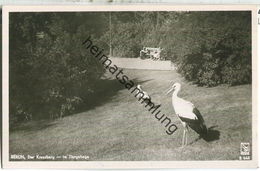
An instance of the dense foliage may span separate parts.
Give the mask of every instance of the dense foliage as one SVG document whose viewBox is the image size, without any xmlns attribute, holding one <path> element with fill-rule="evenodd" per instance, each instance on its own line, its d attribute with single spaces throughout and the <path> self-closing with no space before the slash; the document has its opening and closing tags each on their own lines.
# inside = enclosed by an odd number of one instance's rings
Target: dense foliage
<svg viewBox="0 0 260 171">
<path fill-rule="evenodd" d="M 192 81 L 200 85 L 213 86 L 224 83 L 231 85 L 243 84 L 251 82 L 251 26 L 250 28 L 251 20 L 250 12 L 228 12 L 224 13 L 216 12 L 212 12 L 208 14 L 201 12 L 197 12 L 190 16 L 185 17 L 190 19 L 190 26 L 185 31 L 189 37 L 187 41 L 183 41 L 187 48 L 185 48 L 189 53 L 185 54 L 182 56 L 176 56 L 180 66 L 179 71 L 187 80 Z M 183 35 L 183 32 L 179 33 Z"/>
<path fill-rule="evenodd" d="M 103 32 L 101 23 L 96 22 L 103 17 L 94 13 L 90 15 L 75 13 L 21 13 L 10 13 L 10 94 L 10 116 L 11 122 L 34 119 L 51 118 L 51 119 L 64 116 L 73 112 L 83 104 L 88 102 L 91 98 L 91 94 L 95 91 L 95 85 L 104 72 L 102 65 L 95 59 L 82 47 L 81 43 L 91 34 L 93 39 Z"/>
<path fill-rule="evenodd" d="M 202 86 L 214 86 L 222 84 L 236 85 L 240 84 L 251 83 L 251 13 L 246 11 L 242 12 L 220 12 L 121 12 L 63 13 L 10 13 L 10 105 L 11 121 L 28 119 L 53 118 L 61 117 L 76 111 L 82 105 L 88 103 L 95 92 L 96 85 L 104 73 L 104 69 L 101 64 L 86 51 L 81 44 L 90 34 L 99 47 L 103 48 L 105 54 L 109 54 L 109 47 L 111 47 L 112 55 L 118 57 L 138 57 L 140 50 L 144 47 L 162 47 L 164 58 L 171 60 L 178 66 L 178 71 L 188 80 Z"/>
<path fill-rule="evenodd" d="M 164 49 L 163 52 L 164 57 L 171 60 L 177 64 L 179 72 L 188 80 L 200 85 L 211 86 L 215 86 L 221 84 L 237 85 L 251 82 L 251 13 L 246 11 L 242 12 L 225 12 L 141 12 L 129 14 L 129 18 L 133 20 L 122 19 L 116 14 L 112 14 L 113 21 L 113 39 L 112 43 L 114 48 L 114 56 L 133 57 L 137 57 L 142 47 L 160 47 Z"/>
</svg>

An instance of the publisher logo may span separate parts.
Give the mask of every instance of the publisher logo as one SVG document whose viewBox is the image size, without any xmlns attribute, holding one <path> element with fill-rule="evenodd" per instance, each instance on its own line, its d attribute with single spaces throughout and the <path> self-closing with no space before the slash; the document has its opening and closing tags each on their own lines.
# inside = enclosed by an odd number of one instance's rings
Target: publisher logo
<svg viewBox="0 0 260 171">
<path fill-rule="evenodd" d="M 250 144 L 248 143 L 241 143 L 240 148 L 240 155 L 250 155 Z"/>
<path fill-rule="evenodd" d="M 250 143 L 244 142 L 240 144 L 240 160 L 250 160 Z"/>
</svg>

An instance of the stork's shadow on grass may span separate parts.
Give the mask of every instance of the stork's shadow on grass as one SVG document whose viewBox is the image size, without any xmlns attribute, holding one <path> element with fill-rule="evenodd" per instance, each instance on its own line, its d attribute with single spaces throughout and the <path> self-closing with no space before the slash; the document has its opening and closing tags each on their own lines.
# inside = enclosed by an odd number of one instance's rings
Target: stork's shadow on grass
<svg viewBox="0 0 260 171">
<path fill-rule="evenodd" d="M 196 139 L 192 142 L 189 144 L 192 144 L 196 142 L 201 139 L 205 140 L 206 142 L 210 142 L 214 141 L 219 140 L 220 136 L 220 131 L 219 131 L 215 129 L 217 126 L 212 126 L 208 128 L 208 130 L 207 135 L 206 135 L 202 137 L 200 137 Z"/>
<path fill-rule="evenodd" d="M 208 128 L 208 132 L 206 136 L 202 137 L 200 138 L 202 138 L 206 141 L 209 142 L 217 140 L 219 140 L 220 135 L 220 131 L 213 129 L 217 127 L 218 126 L 213 126 Z"/>
</svg>

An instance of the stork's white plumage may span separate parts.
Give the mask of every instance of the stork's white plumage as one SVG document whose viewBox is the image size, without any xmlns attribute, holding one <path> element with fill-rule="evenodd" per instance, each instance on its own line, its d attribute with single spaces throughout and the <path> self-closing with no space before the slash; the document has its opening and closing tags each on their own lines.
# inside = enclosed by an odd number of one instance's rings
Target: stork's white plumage
<svg viewBox="0 0 260 171">
<path fill-rule="evenodd" d="M 148 105 L 152 108 L 159 108 L 161 105 L 160 104 L 156 105 L 157 104 L 153 103 L 151 98 L 148 94 L 148 93 L 143 90 L 140 84 L 138 84 L 137 87 L 140 91 L 142 93 L 139 93 L 135 96 L 139 99 L 142 99 L 143 100 L 142 103 L 144 102 L 146 105 L 146 106 Z"/>
<path fill-rule="evenodd" d="M 151 98 L 148 94 L 148 93 L 143 90 L 141 86 L 141 85 L 138 84 L 137 87 L 143 94 L 143 96 L 140 94 L 137 95 L 137 98 L 141 98 L 145 100 L 151 100 Z"/>
<path fill-rule="evenodd" d="M 184 127 L 183 139 L 182 140 L 182 145 L 187 145 L 187 135 L 188 127 L 189 127 L 199 134 L 201 137 L 206 135 L 207 133 L 207 128 L 204 122 L 204 120 L 198 109 L 190 102 L 178 97 L 178 92 L 179 92 L 181 88 L 181 84 L 179 83 L 175 83 L 170 89 L 167 93 L 168 94 L 173 91 L 172 98 L 172 105 L 174 109 L 176 114 Z"/>
</svg>

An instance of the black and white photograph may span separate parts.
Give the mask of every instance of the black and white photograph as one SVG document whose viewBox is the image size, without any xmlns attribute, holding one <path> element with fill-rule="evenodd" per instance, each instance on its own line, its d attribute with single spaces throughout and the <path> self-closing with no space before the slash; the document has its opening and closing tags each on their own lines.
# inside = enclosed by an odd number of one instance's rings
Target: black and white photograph
<svg viewBox="0 0 260 171">
<path fill-rule="evenodd" d="M 87 167 L 89 162 L 139 162 L 167 161 L 180 162 L 200 161 L 203 168 L 203 162 L 220 161 L 237 162 L 237 166 L 248 163 L 248 167 L 256 167 L 256 137 L 254 95 L 256 84 L 254 59 L 256 53 L 253 18 L 255 13 L 254 6 L 235 8 L 210 6 L 209 10 L 200 6 L 200 8 L 154 8 L 133 6 L 128 8 L 119 6 L 87 8 L 85 10 L 66 7 L 63 11 L 61 6 L 56 10 L 46 6 L 22 10 L 11 6 L 3 8 L 4 16 L 4 44 L 3 69 L 3 83 L 9 88 L 3 91 L 4 107 L 4 131 L 9 135 L 4 135 L 4 156 L 9 166 L 13 164 L 37 162 L 43 163 L 60 162 L 75 164 L 82 161 Z"/>
</svg>

